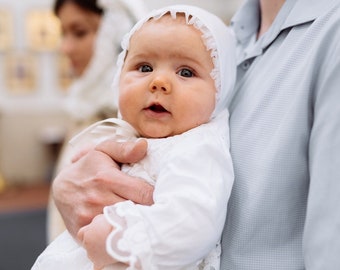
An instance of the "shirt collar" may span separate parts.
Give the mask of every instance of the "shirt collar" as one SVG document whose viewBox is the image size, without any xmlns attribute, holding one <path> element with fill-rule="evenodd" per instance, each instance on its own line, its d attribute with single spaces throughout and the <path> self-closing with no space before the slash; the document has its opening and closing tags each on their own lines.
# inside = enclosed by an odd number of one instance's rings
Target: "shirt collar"
<svg viewBox="0 0 340 270">
<path fill-rule="evenodd" d="M 243 43 L 244 42 L 246 41 L 257 31 L 259 23 L 259 5 L 258 0 L 247 0 L 243 5 L 236 13 L 233 17 L 231 21 L 231 26 L 233 29 L 239 42 Z"/>
<path fill-rule="evenodd" d="M 320 15 L 329 5 L 338 0 L 286 0 L 284 4 L 268 32 L 261 37 L 261 49 L 265 48 L 278 36 L 281 31 L 290 27 L 312 21 Z M 246 46 L 251 38 L 256 34 L 259 26 L 259 0 L 247 0 L 244 4 L 234 16 L 231 21 L 231 25 L 234 30 L 237 40 L 241 45 Z"/>
<path fill-rule="evenodd" d="M 287 18 L 284 23 L 282 29 L 312 21 L 314 20 L 322 14 L 339 0 L 299 0 L 295 1 L 293 0 L 289 0 L 285 2 L 291 2 L 290 5 L 294 6 L 290 13 L 288 14 Z"/>
</svg>

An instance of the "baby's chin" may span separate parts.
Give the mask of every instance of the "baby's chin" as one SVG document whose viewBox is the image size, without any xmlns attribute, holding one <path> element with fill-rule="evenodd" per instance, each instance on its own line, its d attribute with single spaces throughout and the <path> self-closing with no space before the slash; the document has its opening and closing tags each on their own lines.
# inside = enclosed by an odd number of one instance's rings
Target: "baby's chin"
<svg viewBox="0 0 340 270">
<path fill-rule="evenodd" d="M 138 131 L 141 137 L 154 139 L 165 138 L 182 134 L 187 131 L 195 127 L 192 127 L 188 129 L 175 129 L 177 130 L 172 129 L 169 127 L 163 127 L 156 126 L 152 127 L 145 128 L 138 130 Z"/>
<path fill-rule="evenodd" d="M 178 133 L 174 131 L 170 128 L 156 125 L 150 125 L 152 126 L 143 127 L 142 129 L 138 130 L 141 137 L 148 138 L 164 138 L 176 135 L 178 135 Z"/>
<path fill-rule="evenodd" d="M 177 134 L 172 134 L 168 132 L 167 132 L 160 130 L 154 129 L 152 130 L 144 130 L 139 132 L 140 136 L 146 138 L 150 138 L 150 139 L 154 138 L 155 139 L 160 138 L 164 138 L 175 135 Z"/>
</svg>

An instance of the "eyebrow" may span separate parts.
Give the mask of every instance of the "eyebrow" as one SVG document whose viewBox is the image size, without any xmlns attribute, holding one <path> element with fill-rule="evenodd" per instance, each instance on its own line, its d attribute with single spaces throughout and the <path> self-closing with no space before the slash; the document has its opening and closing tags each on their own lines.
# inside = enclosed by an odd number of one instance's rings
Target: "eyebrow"
<svg viewBox="0 0 340 270">
<path fill-rule="evenodd" d="M 197 55 L 191 55 L 175 52 L 173 53 L 172 53 L 168 56 L 172 59 L 180 59 L 185 61 L 189 61 L 194 63 L 198 65 L 202 65 L 201 62 L 202 61 L 197 60 L 197 57 L 194 57 Z M 155 57 L 157 58 L 160 57 L 159 53 L 155 51 L 151 51 L 149 52 L 141 52 L 137 54 L 132 55 L 130 59 L 134 60 L 136 59 L 138 60 L 139 58 L 144 59 Z"/>
</svg>

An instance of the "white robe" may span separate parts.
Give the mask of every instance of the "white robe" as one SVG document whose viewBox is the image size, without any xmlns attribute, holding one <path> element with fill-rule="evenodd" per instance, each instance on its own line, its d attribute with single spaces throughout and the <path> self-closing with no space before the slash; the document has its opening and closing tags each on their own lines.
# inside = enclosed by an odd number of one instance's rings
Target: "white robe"
<svg viewBox="0 0 340 270">
<path fill-rule="evenodd" d="M 104 269 L 135 269 L 136 261 L 144 269 L 150 270 L 157 269 L 161 270 L 172 269 L 219 269 L 220 237 L 224 224 L 228 201 L 234 179 L 232 163 L 229 151 L 228 113 L 224 112 L 222 116 L 216 118 L 209 123 L 205 124 L 179 135 L 161 139 L 148 139 L 148 152 L 146 157 L 139 163 L 123 166 L 123 170 L 131 175 L 141 177 L 155 186 L 154 195 L 154 204 L 150 206 L 139 205 L 129 201 L 122 202 L 104 208 L 104 214 L 109 223 L 116 227 L 107 239 L 108 253 L 114 258 L 130 264 L 129 268 L 118 266 L 110 266 Z M 59 269 L 70 270 L 87 270 L 93 269 L 93 265 L 87 257 L 84 249 L 75 242 L 66 231 L 54 241 L 38 258 L 32 269 L 55 270 Z M 112 132 L 118 134 L 122 139 L 124 132 Z M 130 136 L 134 131 L 126 131 Z"/>
</svg>

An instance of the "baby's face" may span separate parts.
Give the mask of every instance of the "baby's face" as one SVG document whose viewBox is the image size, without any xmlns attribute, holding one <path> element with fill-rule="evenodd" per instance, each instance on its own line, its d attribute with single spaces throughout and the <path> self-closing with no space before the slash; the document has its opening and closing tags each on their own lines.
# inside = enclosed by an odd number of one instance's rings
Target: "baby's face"
<svg viewBox="0 0 340 270">
<path fill-rule="evenodd" d="M 177 15 L 176 21 L 167 14 L 158 20 L 153 19 L 143 25 L 131 38 L 129 48 L 122 71 L 119 84 L 120 92 L 119 106 L 122 118 L 131 124 L 144 137 L 158 138 L 176 135 L 208 122 L 215 106 L 215 96 L 216 92 L 215 83 L 210 74 L 213 68 L 213 64 L 210 54 L 202 40 L 202 33 L 193 26 L 186 24 L 184 17 Z"/>
</svg>

